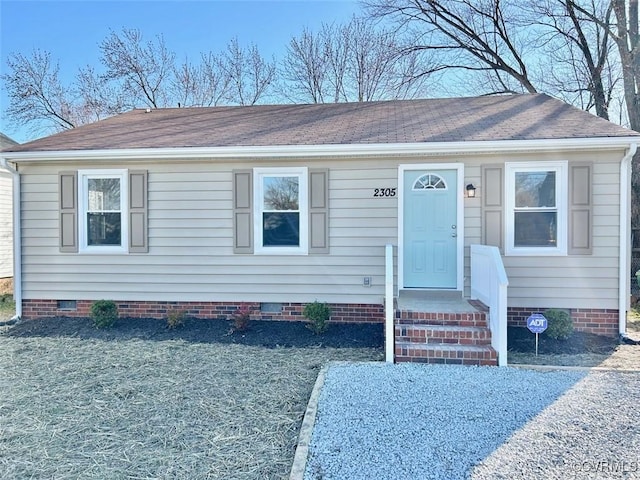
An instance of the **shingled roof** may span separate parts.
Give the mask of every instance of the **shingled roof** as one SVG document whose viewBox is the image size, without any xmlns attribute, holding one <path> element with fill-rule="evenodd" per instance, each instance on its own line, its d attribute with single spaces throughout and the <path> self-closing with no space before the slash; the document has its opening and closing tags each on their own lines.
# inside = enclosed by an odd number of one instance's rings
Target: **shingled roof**
<svg viewBox="0 0 640 480">
<path fill-rule="evenodd" d="M 374 102 L 298 105 L 266 105 L 243 107 L 209 107 L 156 109 L 149 111 L 138 109 L 101 121 L 10 148 L 4 151 L 21 152 L 190 147 L 240 147 L 316 145 L 399 144 L 409 143 L 560 139 L 626 137 L 639 134 L 594 116 L 543 94 L 387 101 Z"/>
</svg>

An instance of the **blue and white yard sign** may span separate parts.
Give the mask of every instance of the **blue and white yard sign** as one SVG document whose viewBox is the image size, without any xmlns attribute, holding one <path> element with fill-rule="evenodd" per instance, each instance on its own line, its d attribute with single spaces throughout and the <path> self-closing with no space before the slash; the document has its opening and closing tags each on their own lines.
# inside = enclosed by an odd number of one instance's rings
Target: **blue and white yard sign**
<svg viewBox="0 0 640 480">
<path fill-rule="evenodd" d="M 547 328 L 548 324 L 547 319 L 543 315 L 538 313 L 535 313 L 528 317 L 527 322 L 527 328 L 533 333 L 539 334 L 544 332 Z"/>
</svg>

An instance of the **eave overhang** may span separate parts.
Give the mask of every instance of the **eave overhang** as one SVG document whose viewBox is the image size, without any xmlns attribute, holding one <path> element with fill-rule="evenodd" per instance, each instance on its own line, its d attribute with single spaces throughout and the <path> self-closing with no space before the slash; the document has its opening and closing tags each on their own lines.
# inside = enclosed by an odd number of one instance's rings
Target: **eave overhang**
<svg viewBox="0 0 640 480">
<path fill-rule="evenodd" d="M 592 150 L 605 150 L 628 148 L 630 144 L 640 143 L 640 136 L 618 137 L 521 140 L 404 143 L 320 145 L 295 145 L 212 147 L 137 148 L 9 152 L 1 152 L 0 156 L 6 160 L 16 164 L 58 161 L 151 160 L 167 160 L 171 161 L 208 158 L 223 159 L 234 158 L 239 159 L 290 158 L 357 157 L 398 156 L 405 155 L 486 154 L 500 152 L 558 151 L 583 149 Z"/>
</svg>

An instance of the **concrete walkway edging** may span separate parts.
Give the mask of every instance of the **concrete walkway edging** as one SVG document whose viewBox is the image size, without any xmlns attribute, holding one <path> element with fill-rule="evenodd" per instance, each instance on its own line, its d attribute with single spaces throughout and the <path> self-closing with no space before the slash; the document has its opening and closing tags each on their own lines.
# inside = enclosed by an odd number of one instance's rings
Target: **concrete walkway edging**
<svg viewBox="0 0 640 480">
<path fill-rule="evenodd" d="M 327 371 L 331 364 L 327 364 L 320 369 L 306 409 L 301 427 L 293 463 L 292 466 L 289 480 L 303 480 L 309 451 L 309 446 L 316 418 L 319 397 L 324 383 Z"/>
</svg>

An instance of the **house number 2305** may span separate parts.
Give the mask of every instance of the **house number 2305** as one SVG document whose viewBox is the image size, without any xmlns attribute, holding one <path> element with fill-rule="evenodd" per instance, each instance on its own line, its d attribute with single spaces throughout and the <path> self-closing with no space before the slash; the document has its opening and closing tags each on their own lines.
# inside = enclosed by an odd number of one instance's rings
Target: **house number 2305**
<svg viewBox="0 0 640 480">
<path fill-rule="evenodd" d="M 375 187 L 373 196 L 376 197 L 395 197 L 396 195 L 396 188 L 376 188 Z"/>
</svg>

